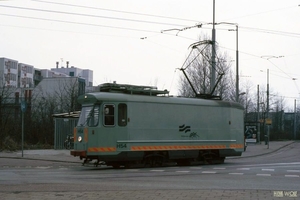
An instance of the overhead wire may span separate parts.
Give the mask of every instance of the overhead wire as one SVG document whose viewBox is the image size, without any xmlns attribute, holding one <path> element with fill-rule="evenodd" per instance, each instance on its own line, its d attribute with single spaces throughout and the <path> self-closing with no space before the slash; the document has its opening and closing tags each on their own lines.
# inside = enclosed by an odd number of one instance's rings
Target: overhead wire
<svg viewBox="0 0 300 200">
<path fill-rule="evenodd" d="M 146 23 L 164 25 L 175 26 L 179 26 L 183 27 L 187 25 L 177 24 L 176 24 L 157 22 L 143 20 L 139 20 L 126 18 L 110 17 L 101 15 L 95 15 L 78 13 L 62 11 L 49 10 L 43 9 L 31 8 L 14 6 L 2 5 L 0 5 L 0 7 L 10 8 L 15 9 L 28 10 L 42 12 L 51 13 L 62 14 L 71 15 L 88 17 L 99 18 L 103 18 L 112 20 L 116 20 L 133 22 Z"/>
<path fill-rule="evenodd" d="M 289 32 L 283 31 L 271 30 L 267 29 L 255 28 L 251 27 L 247 27 L 239 26 L 239 30 L 240 29 L 244 30 L 243 29 L 247 31 L 252 31 L 266 33 L 270 34 L 279 35 L 291 37 L 295 37 L 299 38 L 300 37 L 300 33 Z"/>
<path fill-rule="evenodd" d="M 245 18 L 247 17 L 259 15 L 272 12 L 283 10 L 294 8 L 298 7 L 299 6 L 292 5 L 292 6 L 281 8 L 276 9 L 272 10 L 265 11 L 251 14 L 246 15 L 233 18 L 227 19 L 224 21 L 236 19 L 239 18 L 239 19 L 241 18 Z"/>
<path fill-rule="evenodd" d="M 134 31 L 145 32 L 154 33 L 158 33 L 158 31 L 155 31 L 143 29 L 130 28 L 115 26 L 104 25 L 96 24 L 87 23 L 79 22 L 70 21 L 62 20 L 51 19 L 38 17 L 32 17 L 21 15 L 6 14 L 0 13 L 0 15 L 14 17 L 23 18 L 39 20 L 48 21 L 64 23 L 74 24 L 79 25 L 84 25 L 88 26 L 101 27 L 117 29 L 127 30 Z"/>
<path fill-rule="evenodd" d="M 200 21 L 189 19 L 185 19 L 181 18 L 171 17 L 159 15 L 148 14 L 135 12 L 123 11 L 111 9 L 103 8 L 96 7 L 86 6 L 71 4 L 64 3 L 52 2 L 40 0 L 30 0 L 32 1 L 44 3 L 54 4 L 59 5 L 69 6 L 73 7 L 84 8 L 90 9 L 99 10 L 107 11 L 120 13 L 129 14 L 144 16 L 154 17 L 159 18 L 169 19 L 176 20 L 186 21 L 193 22 L 198 22 Z"/>
</svg>

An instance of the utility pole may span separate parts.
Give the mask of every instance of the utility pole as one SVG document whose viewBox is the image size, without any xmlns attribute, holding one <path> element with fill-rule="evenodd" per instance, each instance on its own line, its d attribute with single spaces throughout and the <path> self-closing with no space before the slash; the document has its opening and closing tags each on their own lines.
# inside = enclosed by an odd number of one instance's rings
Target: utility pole
<svg viewBox="0 0 300 200">
<path fill-rule="evenodd" d="M 239 57 L 238 42 L 238 25 L 236 25 L 236 102 L 239 102 Z"/>
<path fill-rule="evenodd" d="M 260 145 L 260 129 L 259 114 L 259 108 L 260 104 L 259 99 L 259 85 L 257 85 L 257 137 L 258 141 L 257 141 Z"/>
<path fill-rule="evenodd" d="M 212 92 L 214 88 L 215 84 L 216 70 L 216 63 L 215 58 L 216 54 L 215 47 L 216 34 L 215 29 L 215 0 L 213 0 L 213 21 L 212 38 L 212 63 L 211 76 L 210 91 Z"/>
<path fill-rule="evenodd" d="M 269 121 L 269 69 L 267 69 L 267 118 Z M 269 133 L 270 129 L 270 124 L 268 124 L 267 127 L 267 145 L 268 145 L 267 149 L 269 149 L 270 131 Z"/>
<path fill-rule="evenodd" d="M 296 98 L 294 101 L 294 140 L 296 140 Z"/>
</svg>

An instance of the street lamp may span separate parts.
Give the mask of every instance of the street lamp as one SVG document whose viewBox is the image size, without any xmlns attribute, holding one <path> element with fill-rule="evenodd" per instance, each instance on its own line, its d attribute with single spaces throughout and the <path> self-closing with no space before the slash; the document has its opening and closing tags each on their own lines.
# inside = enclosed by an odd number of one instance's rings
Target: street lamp
<svg viewBox="0 0 300 200">
<path fill-rule="evenodd" d="M 269 109 L 270 111 L 269 104 L 269 69 L 267 69 L 267 117 L 269 121 Z M 270 62 L 271 62 L 270 59 L 275 58 L 281 58 L 285 56 L 279 56 L 265 55 L 267 56 L 262 56 L 260 57 L 266 59 Z M 270 126 L 271 124 L 268 124 L 267 129 L 267 135 L 268 147 L 267 147 L 269 150 L 269 146 L 270 132 Z M 268 122 L 270 123 L 270 121 Z"/>
<path fill-rule="evenodd" d="M 236 31 L 236 102 L 239 102 L 239 94 L 238 96 L 239 92 L 239 57 L 238 42 L 238 24 L 234 24 L 236 27 L 236 29 L 229 29 L 229 31 Z"/>
<path fill-rule="evenodd" d="M 233 25 L 237 28 L 235 29 L 230 29 L 227 31 L 236 31 L 236 102 L 239 102 L 239 58 L 238 41 L 238 24 L 236 23 L 222 22 L 218 22 L 220 23 L 213 23 L 213 25 L 220 25 L 222 24 Z"/>
</svg>

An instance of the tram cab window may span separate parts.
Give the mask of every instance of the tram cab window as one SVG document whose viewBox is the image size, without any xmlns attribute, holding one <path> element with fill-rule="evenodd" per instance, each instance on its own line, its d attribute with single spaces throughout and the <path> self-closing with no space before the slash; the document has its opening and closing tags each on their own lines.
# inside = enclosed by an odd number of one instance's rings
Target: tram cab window
<svg viewBox="0 0 300 200">
<path fill-rule="evenodd" d="M 87 125 L 91 127 L 96 126 L 98 125 L 99 117 L 99 109 L 100 111 L 99 105 L 95 105 L 91 111 L 90 111 L 87 121 L 88 121 Z"/>
<path fill-rule="evenodd" d="M 115 106 L 113 105 L 104 105 L 104 125 L 107 126 L 113 126 L 115 125 L 114 118 L 115 118 L 114 116 L 114 112 Z"/>
<path fill-rule="evenodd" d="M 118 105 L 118 125 L 121 126 L 126 126 L 127 124 L 127 105 L 123 103 L 122 103 Z"/>
<path fill-rule="evenodd" d="M 99 121 L 99 112 L 100 108 L 99 105 L 94 105 L 96 106 L 86 106 L 82 107 L 81 113 L 78 121 L 77 126 L 97 126 Z"/>
</svg>

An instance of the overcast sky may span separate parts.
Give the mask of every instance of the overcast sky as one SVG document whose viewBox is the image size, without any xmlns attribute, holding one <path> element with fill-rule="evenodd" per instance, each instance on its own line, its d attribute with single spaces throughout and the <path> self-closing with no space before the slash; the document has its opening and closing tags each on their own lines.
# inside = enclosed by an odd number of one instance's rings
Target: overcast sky
<svg viewBox="0 0 300 200">
<path fill-rule="evenodd" d="M 58 60 L 63 67 L 68 60 L 70 65 L 80 68 L 93 70 L 94 76 L 94 85 L 115 81 L 126 84 L 154 85 L 161 89 L 168 89 L 172 94 L 177 95 L 178 82 L 182 72 L 176 69 L 181 67 L 189 52 L 188 46 L 197 41 L 198 37 L 204 35 L 211 36 L 213 16 L 213 0 L 84 0 L 0 0 L 0 57 L 10 58 L 28 64 L 40 69 L 48 69 L 53 68 Z M 285 97 L 287 104 L 293 109 L 294 98 L 299 100 L 300 86 L 300 0 L 216 0 L 216 23 L 225 22 L 238 24 L 239 63 L 240 87 L 249 82 L 253 84 L 252 92 L 256 93 L 257 83 L 266 89 L 267 75 L 267 69 L 270 69 L 270 86 L 271 90 Z M 236 32 L 227 31 L 236 27 L 232 25 L 216 25 L 216 39 L 222 52 L 227 52 L 232 62 L 232 69 L 235 73 Z M 181 29 L 194 26 L 201 23 L 203 28 L 192 28 L 181 31 L 166 31 L 162 33 L 162 30 Z"/>
</svg>

